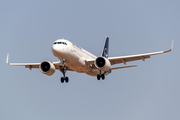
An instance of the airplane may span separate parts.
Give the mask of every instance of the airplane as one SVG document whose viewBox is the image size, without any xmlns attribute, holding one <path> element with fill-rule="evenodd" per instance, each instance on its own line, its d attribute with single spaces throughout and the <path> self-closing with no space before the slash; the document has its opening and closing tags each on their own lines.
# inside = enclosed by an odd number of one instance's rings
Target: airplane
<svg viewBox="0 0 180 120">
<path fill-rule="evenodd" d="M 121 63 L 125 64 L 132 61 L 141 60 L 146 61 L 144 60 L 151 57 L 149 56 L 156 55 L 166 53 L 171 51 L 173 47 L 173 42 L 175 41 L 172 41 L 171 48 L 168 50 L 156 52 L 141 54 L 124 56 L 112 57 L 108 57 L 109 49 L 109 37 L 106 37 L 104 45 L 101 56 L 98 57 L 94 55 L 80 47 L 65 39 L 60 39 L 56 40 L 52 46 L 52 52 L 54 56 L 60 60 L 56 62 L 44 61 L 41 63 L 9 63 L 9 54 L 7 54 L 6 62 L 8 65 L 19 66 L 25 66 L 25 68 L 29 68 L 30 70 L 33 68 L 39 68 L 42 73 L 49 76 L 53 75 L 55 72 L 55 70 L 60 70 L 61 73 L 62 71 L 63 77 L 62 76 L 60 80 L 63 84 L 64 82 L 68 83 L 69 82 L 69 78 L 65 75 L 67 70 L 68 71 L 74 71 L 80 73 L 85 73 L 91 76 L 96 76 L 98 81 L 102 78 L 103 81 L 105 79 L 105 75 L 111 74 L 112 70 L 113 70 L 132 67 L 136 67 L 137 65 L 124 66 L 118 67 L 110 67 L 113 65 Z"/>
</svg>

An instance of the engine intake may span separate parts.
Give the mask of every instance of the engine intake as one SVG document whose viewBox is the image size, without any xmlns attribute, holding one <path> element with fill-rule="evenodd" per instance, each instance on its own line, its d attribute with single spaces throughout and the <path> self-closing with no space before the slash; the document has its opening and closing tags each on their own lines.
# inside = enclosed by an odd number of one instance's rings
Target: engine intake
<svg viewBox="0 0 180 120">
<path fill-rule="evenodd" d="M 44 74 L 48 75 L 49 76 L 53 75 L 55 72 L 55 67 L 52 63 L 48 61 L 45 61 L 41 63 L 39 67 L 40 71 Z"/>
<path fill-rule="evenodd" d="M 95 61 L 95 66 L 99 69 L 104 71 L 108 71 L 110 69 L 111 65 L 110 61 L 106 58 L 102 57 L 98 57 Z"/>
</svg>

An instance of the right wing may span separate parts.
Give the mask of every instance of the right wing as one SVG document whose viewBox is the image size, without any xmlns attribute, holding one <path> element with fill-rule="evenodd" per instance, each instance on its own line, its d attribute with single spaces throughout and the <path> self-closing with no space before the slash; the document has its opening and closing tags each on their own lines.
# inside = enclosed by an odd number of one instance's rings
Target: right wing
<svg viewBox="0 0 180 120">
<path fill-rule="evenodd" d="M 38 67 L 42 64 L 40 63 L 9 63 L 9 54 L 7 54 L 6 62 L 8 65 L 17 66 L 25 66 L 25 68 L 29 68 L 31 70 L 33 68 L 40 68 Z M 63 66 L 63 62 L 62 64 L 59 60 L 58 62 L 51 62 L 55 67 L 57 69 L 61 69 L 59 68 Z M 72 70 L 66 67 L 67 70 L 72 71 Z"/>
</svg>

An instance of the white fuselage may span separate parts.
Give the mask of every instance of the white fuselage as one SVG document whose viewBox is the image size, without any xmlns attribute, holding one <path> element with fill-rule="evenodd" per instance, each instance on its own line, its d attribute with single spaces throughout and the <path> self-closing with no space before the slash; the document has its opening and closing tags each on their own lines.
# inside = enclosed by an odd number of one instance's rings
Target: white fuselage
<svg viewBox="0 0 180 120">
<path fill-rule="evenodd" d="M 56 40 L 52 46 L 52 52 L 54 55 L 56 57 L 61 60 L 64 59 L 65 59 L 65 66 L 67 66 L 69 70 L 70 69 L 77 72 L 81 73 L 85 73 L 92 76 L 97 76 L 99 74 L 99 70 L 98 69 L 94 69 L 94 66 L 87 65 L 85 60 L 88 59 L 94 59 L 98 58 L 96 56 L 81 48 L 73 44 L 69 41 L 64 39 L 58 39 L 60 40 Z"/>
</svg>

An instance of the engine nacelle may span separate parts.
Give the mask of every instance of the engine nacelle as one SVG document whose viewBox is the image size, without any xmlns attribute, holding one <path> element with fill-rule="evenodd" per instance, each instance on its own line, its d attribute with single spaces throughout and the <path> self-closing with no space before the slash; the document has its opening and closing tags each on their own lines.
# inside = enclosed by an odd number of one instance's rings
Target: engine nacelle
<svg viewBox="0 0 180 120">
<path fill-rule="evenodd" d="M 110 69 L 111 65 L 110 61 L 106 58 L 104 57 L 98 57 L 95 61 L 95 63 L 94 63 L 97 68 L 103 71 L 108 71 Z"/>
<path fill-rule="evenodd" d="M 55 72 L 55 67 L 52 63 L 48 61 L 45 61 L 41 63 L 39 67 L 40 71 L 44 74 L 48 75 L 49 76 L 53 75 Z"/>
</svg>

